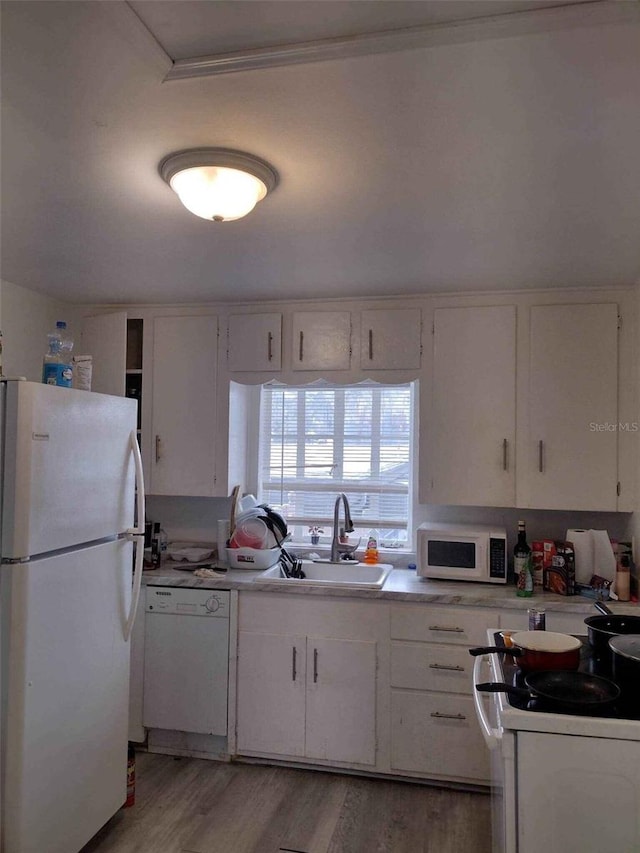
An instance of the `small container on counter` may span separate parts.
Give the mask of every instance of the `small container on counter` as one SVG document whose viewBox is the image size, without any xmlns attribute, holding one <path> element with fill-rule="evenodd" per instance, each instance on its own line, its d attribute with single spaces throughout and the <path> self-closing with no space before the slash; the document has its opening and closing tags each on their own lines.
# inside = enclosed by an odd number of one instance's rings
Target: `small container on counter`
<svg viewBox="0 0 640 853">
<path fill-rule="evenodd" d="M 623 554 L 618 559 L 616 570 L 615 586 L 615 590 L 618 600 L 626 602 L 630 600 L 630 561 L 628 556 Z"/>
<path fill-rule="evenodd" d="M 544 608 L 528 608 L 528 624 L 530 632 L 538 630 L 542 631 L 546 630 L 546 613 Z"/>
</svg>

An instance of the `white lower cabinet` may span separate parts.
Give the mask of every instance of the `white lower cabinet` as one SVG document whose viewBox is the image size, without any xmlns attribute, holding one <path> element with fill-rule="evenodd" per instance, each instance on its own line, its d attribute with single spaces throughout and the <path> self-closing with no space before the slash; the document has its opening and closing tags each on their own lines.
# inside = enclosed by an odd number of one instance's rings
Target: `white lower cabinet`
<svg viewBox="0 0 640 853">
<path fill-rule="evenodd" d="M 447 781 L 483 784 L 489 781 L 489 755 L 476 719 L 472 695 L 472 659 L 468 652 L 469 646 L 485 644 L 487 628 L 497 624 L 499 618 L 494 611 L 478 608 L 456 608 L 415 604 L 393 604 L 391 609 L 390 724 L 391 739 L 390 760 L 392 772 L 421 776 Z"/>
<path fill-rule="evenodd" d="M 376 756 L 375 708 L 376 678 L 376 642 L 290 635 L 264 634 L 241 631 L 239 635 L 237 744 L 239 752 L 257 752 L 367 765 L 374 765 Z"/>
<path fill-rule="evenodd" d="M 377 603 L 338 601 L 301 601 L 299 596 L 240 593 L 237 683 L 237 750 L 239 754 L 255 754 L 347 765 L 373 767 L 376 763 L 377 730 L 378 652 L 384 626 Z"/>
<path fill-rule="evenodd" d="M 356 764 L 374 765 L 376 760 L 376 642 L 312 637 L 307 637 L 307 650 L 306 757 L 327 760 L 333 759 Z"/>
<path fill-rule="evenodd" d="M 237 729 L 237 747 L 239 752 L 258 752 L 305 756 L 306 640 L 304 636 L 257 633 L 240 630 L 238 640 Z"/>
<path fill-rule="evenodd" d="M 472 697 L 442 693 L 405 691 L 393 689 L 391 699 L 391 762 L 393 770 L 414 773 L 438 779 L 451 779 L 478 783 L 489 780 L 489 757 L 475 715 Z"/>
</svg>

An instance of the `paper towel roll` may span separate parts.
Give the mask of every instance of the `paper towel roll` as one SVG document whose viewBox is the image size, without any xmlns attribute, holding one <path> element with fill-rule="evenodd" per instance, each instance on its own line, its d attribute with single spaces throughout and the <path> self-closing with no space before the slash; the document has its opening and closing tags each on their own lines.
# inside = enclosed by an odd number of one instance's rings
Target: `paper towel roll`
<svg viewBox="0 0 640 853">
<path fill-rule="evenodd" d="M 616 559 L 607 530 L 591 530 L 594 549 L 594 572 L 602 577 L 612 581 L 615 579 L 616 569 Z"/>
<path fill-rule="evenodd" d="M 594 544 L 591 530 L 579 529 L 568 529 L 566 533 L 566 540 L 574 544 L 575 556 L 575 579 L 577 583 L 585 584 L 589 584 L 594 571 Z"/>
</svg>

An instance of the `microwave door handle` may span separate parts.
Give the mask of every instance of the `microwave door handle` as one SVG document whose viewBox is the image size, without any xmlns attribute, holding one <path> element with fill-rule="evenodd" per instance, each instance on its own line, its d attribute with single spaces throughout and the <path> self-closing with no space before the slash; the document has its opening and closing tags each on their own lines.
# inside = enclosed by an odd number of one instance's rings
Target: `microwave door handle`
<svg viewBox="0 0 640 853">
<path fill-rule="evenodd" d="M 488 573 L 487 549 L 481 540 L 476 542 L 477 554 L 477 562 L 476 569 L 483 579 Z"/>
<path fill-rule="evenodd" d="M 472 681 L 473 687 L 473 696 L 476 714 L 484 740 L 489 750 L 492 751 L 498 748 L 502 739 L 502 733 L 501 729 L 492 727 L 489 721 L 482 694 L 475 689 L 475 685 L 482 682 L 480 671 L 484 661 L 488 661 L 488 657 L 484 656 L 477 656 L 474 661 Z"/>
</svg>

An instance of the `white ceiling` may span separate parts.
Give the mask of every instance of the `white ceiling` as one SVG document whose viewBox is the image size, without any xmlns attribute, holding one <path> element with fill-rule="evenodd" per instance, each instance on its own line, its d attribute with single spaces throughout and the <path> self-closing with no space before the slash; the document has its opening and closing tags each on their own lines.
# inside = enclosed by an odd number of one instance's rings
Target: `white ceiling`
<svg viewBox="0 0 640 853">
<path fill-rule="evenodd" d="M 1 278 L 61 298 L 84 302 L 191 301 L 404 294 L 437 291 L 569 286 L 618 286 L 640 279 L 640 3 L 583 3 L 568 10 L 522 0 L 304 0 L 250 2 L 246 0 L 22 2 L 2 2 L 2 217 Z M 280 186 L 244 220 L 217 225 L 189 214 L 156 172 L 159 161 L 174 150 L 211 145 L 242 149 L 270 161 L 280 174 Z M 164 81 L 173 61 L 319 39 L 340 39 L 396 29 L 424 35 L 424 46 L 328 60 Z M 472 28 L 462 21 L 502 13 Z"/>
</svg>

